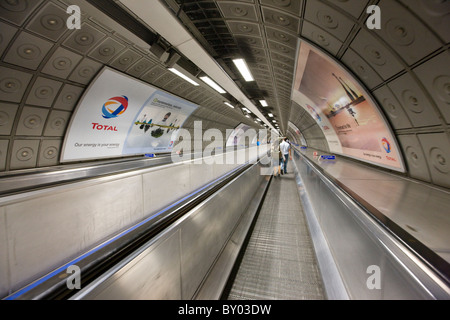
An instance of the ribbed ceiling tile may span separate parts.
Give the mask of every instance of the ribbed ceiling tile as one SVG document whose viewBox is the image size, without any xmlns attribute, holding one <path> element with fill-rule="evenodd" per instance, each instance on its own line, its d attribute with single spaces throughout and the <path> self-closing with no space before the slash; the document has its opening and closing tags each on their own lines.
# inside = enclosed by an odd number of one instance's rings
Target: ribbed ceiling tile
<svg viewBox="0 0 450 320">
<path fill-rule="evenodd" d="M 45 108 L 41 108 L 35 107 L 25 106 L 22 110 L 17 126 L 16 135 L 31 136 L 38 136 L 42 135 L 46 119 L 50 109 Z"/>
<path fill-rule="evenodd" d="M 408 128 L 412 126 L 410 121 L 407 115 L 396 98 L 391 91 L 386 85 L 372 92 L 377 100 L 378 100 L 379 104 L 384 111 L 388 117 L 394 129 L 401 129 Z"/>
<path fill-rule="evenodd" d="M 14 102 L 19 102 L 21 101 L 29 83 L 32 77 L 32 74 L 0 66 L 0 100 Z"/>
<path fill-rule="evenodd" d="M 310 40 L 317 45 L 327 51 L 333 55 L 336 55 L 339 51 L 343 43 L 335 37 L 329 33 L 320 28 L 316 25 L 307 21 L 304 21 L 302 31 L 302 36 Z"/>
<path fill-rule="evenodd" d="M 298 17 L 288 14 L 286 12 L 267 7 L 263 7 L 262 9 L 265 23 L 275 26 L 278 28 L 282 29 L 287 32 L 293 33 L 295 36 L 298 32 L 300 21 Z"/>
<path fill-rule="evenodd" d="M 66 23 L 68 16 L 65 10 L 51 2 L 49 2 L 44 6 L 28 24 L 26 28 L 30 31 L 40 35 L 48 39 L 53 41 L 57 41 L 63 34 L 69 30 L 67 27 Z"/>
<path fill-rule="evenodd" d="M 9 158 L 8 152 L 9 140 L 0 140 L 0 171 L 4 171 L 6 168 L 6 163 L 8 156 Z"/>
<path fill-rule="evenodd" d="M 130 66 L 126 72 L 131 75 L 138 78 L 145 72 L 151 68 L 155 65 L 151 60 L 144 58 L 140 59 L 142 60 L 137 61 L 134 65 Z"/>
<path fill-rule="evenodd" d="M 271 41 L 269 41 L 269 48 L 277 53 L 285 56 L 291 59 L 294 59 L 295 57 L 296 51 L 297 50 L 292 47 L 281 44 L 277 42 Z"/>
<path fill-rule="evenodd" d="M 411 177 L 425 181 L 431 182 L 431 177 L 428 170 L 426 158 L 423 152 L 422 147 L 416 135 L 399 135 L 398 138 L 401 149 L 402 149 L 405 160 L 408 164 L 409 173 Z"/>
<path fill-rule="evenodd" d="M 14 122 L 16 114 L 19 108 L 20 107 L 16 104 L 15 104 L 0 102 L 0 135 L 10 135 Z"/>
<path fill-rule="evenodd" d="M 49 75 L 64 79 L 66 79 L 74 69 L 83 57 L 80 55 L 64 48 L 59 47 L 53 54 L 42 69 L 42 72 Z"/>
<path fill-rule="evenodd" d="M 355 23 L 347 17 L 324 3 L 317 1 L 307 1 L 305 15 L 305 19 L 323 29 L 334 36 L 341 41 L 344 42 Z"/>
<path fill-rule="evenodd" d="M 449 177 L 450 173 L 450 148 L 448 148 L 449 138 L 447 133 L 441 132 L 443 133 L 438 133 L 418 134 L 419 141 L 424 149 L 424 153 L 427 160 L 428 165 L 433 183 L 449 188 L 450 186 L 450 181 Z"/>
<path fill-rule="evenodd" d="M 85 54 L 89 51 L 94 47 L 105 37 L 105 33 L 101 31 L 86 23 L 82 23 L 80 29 L 73 31 L 71 35 L 63 42 L 63 45 L 81 54 Z"/>
<path fill-rule="evenodd" d="M 353 50 L 359 53 L 364 60 L 371 65 L 372 68 L 385 80 L 402 71 L 404 67 L 399 59 L 390 52 L 390 50 L 374 37 L 371 32 L 364 29 L 361 29 L 350 45 Z"/>
<path fill-rule="evenodd" d="M 348 14 L 354 16 L 352 17 L 357 18 L 366 13 L 366 9 L 369 5 L 369 1 L 367 0 L 340 0 L 336 1 L 328 0 L 326 1 L 330 3 L 333 5 L 338 7 L 344 12 Z"/>
<path fill-rule="evenodd" d="M 399 0 L 411 10 L 418 16 L 440 36 L 444 43 L 450 42 L 450 20 L 448 17 L 450 13 L 450 1 L 434 1 L 412 0 Z"/>
<path fill-rule="evenodd" d="M 295 15 L 299 15 L 300 13 L 300 8 L 304 0 L 260 0 L 261 4 L 273 7 L 279 10 L 285 11 Z"/>
<path fill-rule="evenodd" d="M 69 84 L 65 84 L 61 90 L 53 106 L 54 109 L 58 109 L 68 111 L 72 111 L 77 103 L 82 94 L 84 90 L 84 88 Z"/>
<path fill-rule="evenodd" d="M 19 169 L 32 168 L 36 166 L 39 148 L 39 140 L 29 140 L 15 139 L 13 144 L 10 161 L 10 168 L 14 170 L 15 169 Z"/>
<path fill-rule="evenodd" d="M 411 65 L 433 52 L 443 45 L 436 36 L 422 23 L 417 19 L 401 5 L 394 1 L 388 0 L 389 1 L 382 0 L 379 4 L 383 16 L 381 30 L 374 30 L 380 37 L 390 45 L 407 64 Z"/>
<path fill-rule="evenodd" d="M 83 84 L 87 85 L 102 67 L 102 64 L 99 63 L 93 60 L 88 58 L 84 58 L 73 71 L 68 80 L 74 81 Z"/>
<path fill-rule="evenodd" d="M 42 0 L 30 0 L 12 1 L 2 0 L 0 3 L 0 17 L 17 25 L 20 26 L 22 25 L 32 11 L 44 1 Z"/>
<path fill-rule="evenodd" d="M 254 5 L 239 2 L 223 1 L 218 1 L 217 4 L 221 11 L 223 15 L 226 19 L 243 20 L 248 20 L 256 22 L 258 21 Z"/>
<path fill-rule="evenodd" d="M 121 53 L 111 62 L 111 66 L 121 71 L 124 71 L 139 60 L 139 59 L 143 57 L 137 53 L 133 50 L 131 49 L 127 49 Z"/>
<path fill-rule="evenodd" d="M 62 141 L 60 140 L 48 139 L 49 140 L 44 140 L 41 142 L 39 155 L 38 158 L 38 166 L 40 167 L 57 165 L 59 162 L 59 156 L 62 143 Z"/>
<path fill-rule="evenodd" d="M 237 21 L 227 20 L 226 22 L 232 34 L 241 35 L 256 36 L 260 37 L 261 35 L 261 31 L 259 26 L 257 23 L 253 23 L 245 21 Z"/>
<path fill-rule="evenodd" d="M 121 51 L 125 49 L 125 45 L 117 41 L 112 38 L 107 38 L 104 40 L 91 50 L 88 56 L 103 63 L 107 63 L 113 59 L 117 55 L 121 53 Z"/>
<path fill-rule="evenodd" d="M 413 69 L 413 72 L 428 91 L 447 123 L 450 123 L 450 75 L 448 71 L 450 66 L 450 54 L 447 50 L 438 55 L 419 66 Z M 447 66 L 447 68 L 443 68 L 443 66 Z"/>
<path fill-rule="evenodd" d="M 341 60 L 349 69 L 353 71 L 366 86 L 371 89 L 377 86 L 382 83 L 382 79 L 369 64 L 360 57 L 356 52 L 349 48 L 344 55 Z"/>
<path fill-rule="evenodd" d="M 142 76 L 142 80 L 146 81 L 150 83 L 154 82 L 159 77 L 165 72 L 165 69 L 160 66 L 156 65 L 158 66 L 153 67 Z"/>
<path fill-rule="evenodd" d="M 46 124 L 43 135 L 47 137 L 63 137 L 65 132 L 68 125 L 71 114 L 71 112 L 62 111 L 56 110 L 52 110 L 49 115 Z"/>
<path fill-rule="evenodd" d="M 50 42 L 45 40 L 31 34 L 23 31 L 19 35 L 9 49 L 5 56 L 4 61 L 18 66 L 23 67 L 34 70 L 36 70 L 54 44 Z"/>
<path fill-rule="evenodd" d="M 55 98 L 57 95 L 63 83 L 58 81 L 42 77 L 38 77 L 32 87 L 30 91 L 26 100 L 26 103 L 31 105 L 47 107 L 51 107 Z"/>
<path fill-rule="evenodd" d="M 435 125 L 439 125 L 441 122 L 427 97 L 414 79 L 411 74 L 407 73 L 389 83 L 388 86 L 394 93 L 409 117 L 414 127 L 419 127 Z"/>
<path fill-rule="evenodd" d="M 0 23 L 0 28 L 1 32 L 0 37 L 0 55 L 2 55 L 11 40 L 14 36 L 18 29 L 15 27 L 11 26 L 8 24 L 1 22 Z"/>
</svg>

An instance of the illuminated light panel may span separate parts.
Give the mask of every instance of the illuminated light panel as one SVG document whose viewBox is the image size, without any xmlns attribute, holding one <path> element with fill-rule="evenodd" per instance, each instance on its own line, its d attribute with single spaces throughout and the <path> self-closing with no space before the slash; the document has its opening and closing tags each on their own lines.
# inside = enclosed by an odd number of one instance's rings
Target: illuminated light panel
<svg viewBox="0 0 450 320">
<path fill-rule="evenodd" d="M 259 100 L 260 104 L 264 107 L 267 107 L 268 105 L 266 101 L 267 100 Z"/>
<path fill-rule="evenodd" d="M 218 92 L 222 94 L 225 93 L 227 92 L 223 89 L 212 80 L 208 77 L 206 76 L 202 76 L 199 78 L 203 81 Z"/>
<path fill-rule="evenodd" d="M 244 59 L 233 59 L 233 61 L 236 66 L 245 80 L 248 82 L 250 81 L 254 81 L 254 79 Z"/>
<path fill-rule="evenodd" d="M 273 114 L 271 113 L 268 114 L 269 117 L 273 117 Z"/>
<path fill-rule="evenodd" d="M 195 86 L 199 86 L 199 84 L 188 77 L 176 69 L 174 68 L 168 68 L 168 70 L 182 78 Z"/>
<path fill-rule="evenodd" d="M 225 101 L 224 104 L 232 108 L 234 108 L 234 106 L 229 103 Z"/>
</svg>

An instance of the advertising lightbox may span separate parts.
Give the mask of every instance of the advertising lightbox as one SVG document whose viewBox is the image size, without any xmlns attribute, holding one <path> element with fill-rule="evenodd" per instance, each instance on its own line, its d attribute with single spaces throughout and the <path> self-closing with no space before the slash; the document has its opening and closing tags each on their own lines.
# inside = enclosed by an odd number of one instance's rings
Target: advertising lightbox
<svg viewBox="0 0 450 320">
<path fill-rule="evenodd" d="M 241 123 L 240 124 L 236 126 L 229 136 L 227 140 L 226 146 L 244 146 L 245 142 L 245 141 L 241 140 L 247 130 L 251 128 L 249 127 L 251 126 Z"/>
<path fill-rule="evenodd" d="M 321 129 L 328 143 L 331 152 L 343 155 L 397 171 L 405 172 L 404 164 L 395 139 L 383 115 L 374 101 L 352 75 L 326 54 L 304 41 L 300 40 L 292 95 L 291 99 L 304 108 L 314 119 Z"/>
<path fill-rule="evenodd" d="M 297 126 L 296 126 L 290 121 L 288 121 L 288 127 L 290 128 L 296 133 L 300 140 L 301 145 L 303 146 L 307 146 L 307 143 L 303 135 L 300 131 Z"/>
<path fill-rule="evenodd" d="M 105 67 L 99 74 L 86 91 L 75 110 L 68 128 L 65 138 L 61 155 L 61 162 L 97 159 L 149 153 L 159 153 L 170 152 L 178 136 L 178 132 L 187 118 L 198 106 L 112 69 Z"/>
</svg>

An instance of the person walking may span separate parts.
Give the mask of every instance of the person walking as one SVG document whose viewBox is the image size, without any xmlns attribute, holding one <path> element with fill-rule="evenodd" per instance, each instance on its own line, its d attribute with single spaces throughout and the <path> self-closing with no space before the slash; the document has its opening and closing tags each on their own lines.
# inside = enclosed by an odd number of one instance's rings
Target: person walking
<svg viewBox="0 0 450 320">
<path fill-rule="evenodd" d="M 280 145 L 280 150 L 283 156 L 283 167 L 281 173 L 287 174 L 287 169 L 288 159 L 291 159 L 292 161 L 291 150 L 288 138 L 284 138 L 284 139 Z"/>
<path fill-rule="evenodd" d="M 281 175 L 282 152 L 281 151 L 278 144 L 272 144 L 272 150 L 271 150 L 273 165 L 274 170 L 273 174 L 274 178 Z"/>
</svg>

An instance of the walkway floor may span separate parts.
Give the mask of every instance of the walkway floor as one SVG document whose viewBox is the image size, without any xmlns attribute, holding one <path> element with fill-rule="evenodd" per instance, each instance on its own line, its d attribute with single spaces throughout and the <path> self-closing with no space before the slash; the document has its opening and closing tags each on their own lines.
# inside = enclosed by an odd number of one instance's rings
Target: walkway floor
<svg viewBox="0 0 450 320">
<path fill-rule="evenodd" d="M 234 300 L 317 300 L 325 299 L 324 291 L 311 238 L 307 226 L 293 172 L 277 177 L 273 177 L 268 191 L 234 280 L 227 299 Z"/>
</svg>

